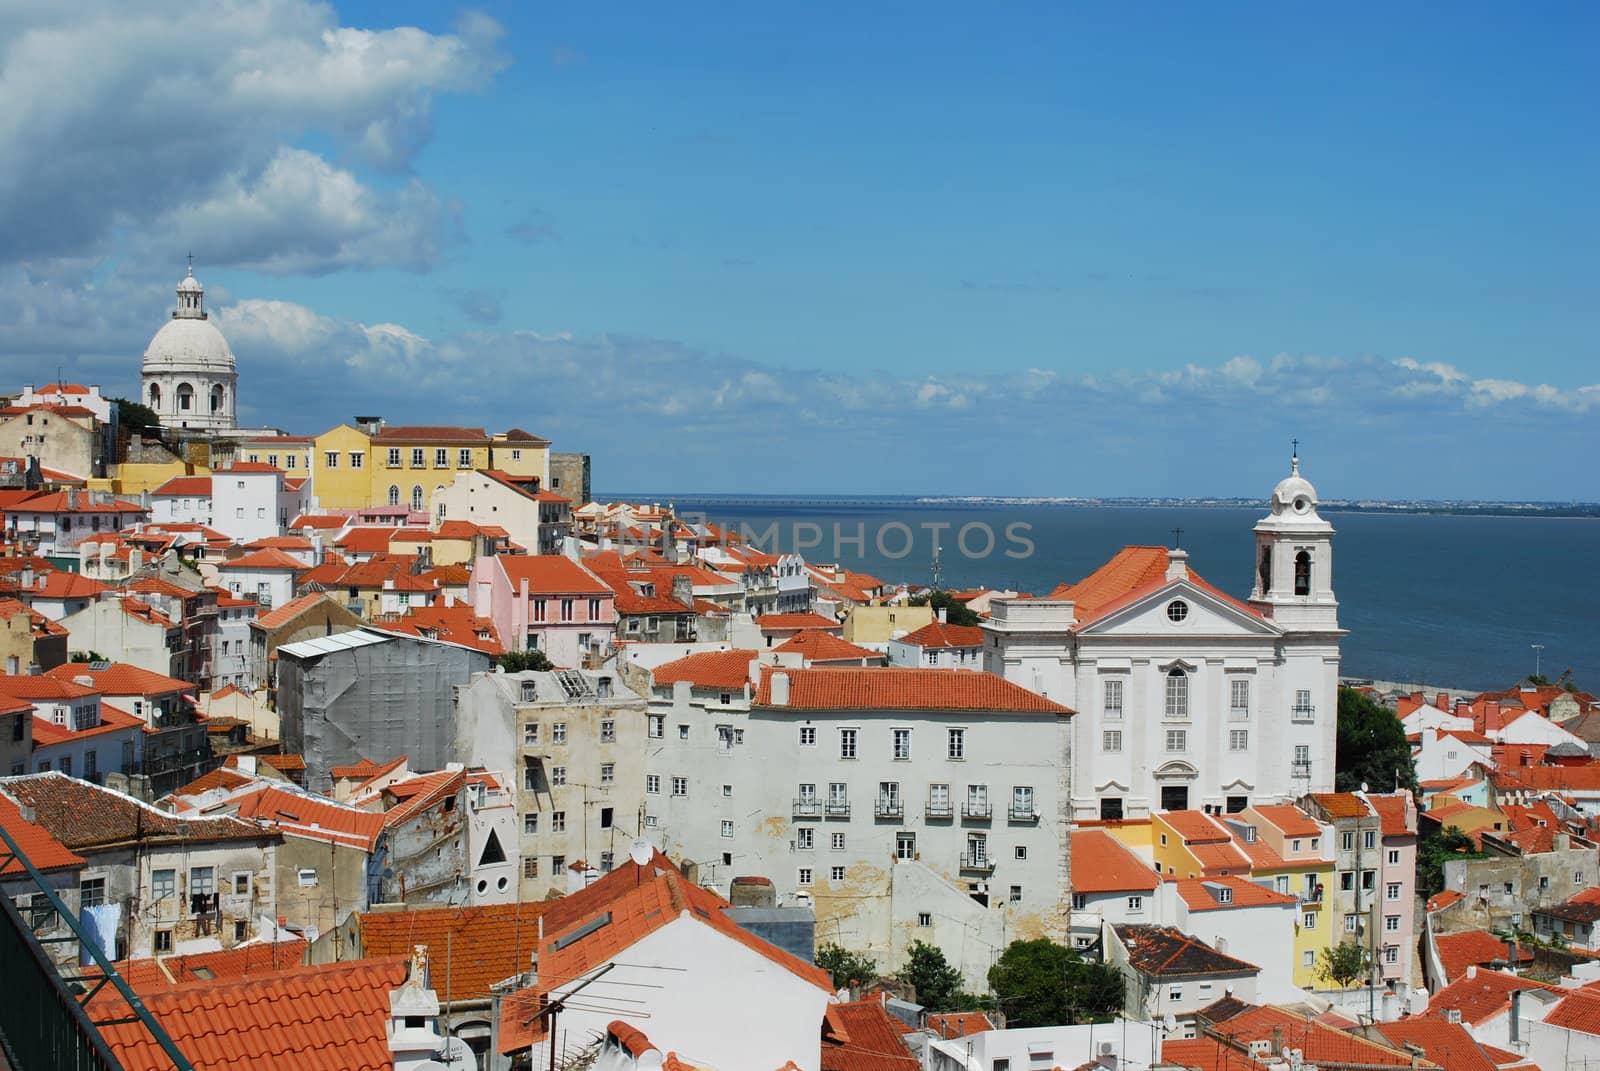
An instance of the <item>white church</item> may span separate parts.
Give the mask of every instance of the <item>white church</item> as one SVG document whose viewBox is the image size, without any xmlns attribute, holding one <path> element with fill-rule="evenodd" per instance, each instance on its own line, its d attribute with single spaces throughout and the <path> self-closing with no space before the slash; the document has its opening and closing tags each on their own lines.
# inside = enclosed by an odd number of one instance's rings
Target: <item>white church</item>
<svg viewBox="0 0 1600 1071">
<path fill-rule="evenodd" d="M 1127 547 L 1085 579 L 1034 599 L 996 599 L 985 629 L 984 668 L 1074 709 L 1072 811 L 1074 820 L 1140 818 L 1158 810 L 1195 808 L 1214 813 L 1237 812 L 1252 804 L 1284 801 L 1333 787 L 1340 638 L 1332 576 L 1332 526 L 1318 515 L 1316 489 L 1300 474 L 1298 456 L 1270 499 L 1270 513 L 1255 525 L 1255 587 L 1245 602 L 1214 588 L 1190 569 L 1185 550 L 1160 547 Z"/>
<path fill-rule="evenodd" d="M 177 288 L 177 306 L 170 321 L 157 331 L 143 356 L 141 396 L 146 404 L 156 413 L 163 427 L 214 433 L 235 431 L 237 374 L 234 355 L 221 331 L 210 321 L 204 307 L 204 289 L 190 269 Z"/>
</svg>

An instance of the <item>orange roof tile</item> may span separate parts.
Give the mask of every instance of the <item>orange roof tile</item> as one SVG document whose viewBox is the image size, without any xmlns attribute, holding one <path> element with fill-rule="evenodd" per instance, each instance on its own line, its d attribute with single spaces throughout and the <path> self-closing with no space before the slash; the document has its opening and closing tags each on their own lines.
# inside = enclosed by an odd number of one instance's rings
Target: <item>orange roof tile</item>
<svg viewBox="0 0 1600 1071">
<path fill-rule="evenodd" d="M 1115 837 L 1101 829 L 1074 829 L 1071 834 L 1070 880 L 1073 893 L 1092 893 L 1153 891 L 1160 881 L 1151 868 Z"/>
<path fill-rule="evenodd" d="M 1193 810 L 1160 811 L 1156 820 L 1163 822 L 1171 828 L 1182 838 L 1186 845 L 1205 843 L 1223 843 L 1231 839 L 1227 830 L 1205 813 Z"/>
<path fill-rule="evenodd" d="M 1192 911 L 1203 911 L 1270 906 L 1291 906 L 1299 903 L 1295 896 L 1277 892 L 1238 876 L 1228 876 L 1202 879 L 1182 879 L 1175 882 L 1176 891 Z M 1227 903 L 1212 894 L 1211 888 L 1227 889 Z"/>
<path fill-rule="evenodd" d="M 936 620 L 898 639 L 897 642 L 929 649 L 964 648 L 983 647 L 984 635 L 982 629 L 976 626 L 965 626 L 945 624 Z"/>
<path fill-rule="evenodd" d="M 19 675 L 0 675 L 0 695 L 15 699 L 30 700 L 46 700 L 79 699 L 99 694 L 98 688 L 77 683 L 73 678 L 76 674 L 64 677 L 53 674 L 43 675 L 23 674 Z M 87 663 L 69 663 L 68 666 L 81 666 L 87 669 Z"/>
<path fill-rule="evenodd" d="M 407 956 L 415 944 L 428 945 L 433 962 L 432 979 L 441 1002 L 487 999 L 494 984 L 526 970 L 538 943 L 538 920 L 547 904 L 535 902 L 469 907 L 414 908 L 401 911 L 370 911 L 359 914 L 358 922 L 362 951 L 365 956 Z"/>
<path fill-rule="evenodd" d="M 285 570 L 297 572 L 307 569 L 307 565 L 301 560 L 274 548 L 268 548 L 247 553 L 232 559 L 225 559 L 216 563 L 218 569 L 261 570 Z"/>
<path fill-rule="evenodd" d="M 505 653 L 492 619 L 478 617 L 469 605 L 462 601 L 452 606 L 437 604 L 425 607 L 412 607 L 397 620 L 385 622 L 378 626 L 382 630 L 444 641 L 470 647 L 496 658 Z"/>
<path fill-rule="evenodd" d="M 1230 1038 L 1246 1044 L 1252 1041 L 1273 1040 L 1275 1029 L 1285 1048 L 1300 1048 L 1308 1064 L 1357 1064 L 1371 1066 L 1411 1067 L 1411 1056 L 1401 1049 L 1365 1039 L 1315 1020 L 1291 1013 L 1281 1008 L 1268 1006 L 1249 1009 L 1226 1021 L 1226 1031 Z"/>
<path fill-rule="evenodd" d="M 1437 935 L 1435 939 L 1438 955 L 1448 983 L 1463 977 L 1469 966 L 1486 966 L 1497 963 L 1504 964 L 1511 962 L 1511 950 L 1508 942 L 1501 940 L 1482 930 L 1470 930 L 1461 932 Z M 1520 948 L 1517 961 L 1530 961 L 1534 958 L 1528 949 Z"/>
<path fill-rule="evenodd" d="M 1425 1017 L 1414 1017 L 1400 1021 L 1375 1024 L 1375 1029 L 1396 1048 L 1403 1049 L 1407 1043 L 1418 1046 L 1427 1060 L 1450 1071 L 1497 1071 L 1498 1061 L 1477 1043 L 1461 1024 Z"/>
<path fill-rule="evenodd" d="M 288 527 L 296 530 L 306 528 L 321 529 L 326 530 L 343 528 L 348 522 L 348 517 L 337 515 L 302 514 L 296 517 Z"/>
<path fill-rule="evenodd" d="M 1251 810 L 1289 837 L 1305 837 L 1320 836 L 1321 828 L 1315 820 L 1293 805 L 1254 805 Z"/>
<path fill-rule="evenodd" d="M 1454 890 L 1445 890 L 1427 899 L 1426 911 L 1431 913 L 1442 909 L 1465 899 L 1464 893 Z"/>
<path fill-rule="evenodd" d="M 652 671 L 653 684 L 668 685 L 687 680 L 693 687 L 739 689 L 750 683 L 749 664 L 759 656 L 756 650 L 735 649 L 724 651 L 702 652 L 660 665 Z"/>
<path fill-rule="evenodd" d="M 59 680 L 74 681 L 77 677 L 86 675 L 94 680 L 96 689 L 108 696 L 142 696 L 159 695 L 174 692 L 197 692 L 194 684 L 147 670 L 131 664 L 116 662 L 96 670 L 93 663 L 68 663 L 47 671 L 47 675 Z"/>
<path fill-rule="evenodd" d="M 1341 793 L 1314 793 L 1311 797 L 1333 818 L 1366 818 L 1372 814 L 1358 795 L 1348 792 Z"/>
<path fill-rule="evenodd" d="M 440 442 L 486 444 L 490 441 L 484 429 L 450 426 L 395 425 L 383 427 L 373 438 L 376 442 L 419 442 L 423 443 Z"/>
<path fill-rule="evenodd" d="M 927 1027 L 937 1037 L 945 1039 L 963 1037 L 996 1029 L 995 1025 L 983 1011 L 968 1011 L 931 1015 L 927 1016 Z"/>
<path fill-rule="evenodd" d="M 151 492 L 152 496 L 210 497 L 212 491 L 212 478 L 208 476 L 179 476 L 168 480 Z"/>
<path fill-rule="evenodd" d="M 880 664 L 884 657 L 881 653 L 850 643 L 828 632 L 817 629 L 806 629 L 798 632 L 773 650 L 780 652 L 800 653 L 808 662 L 850 661 L 859 663 L 862 659 L 869 659 Z"/>
<path fill-rule="evenodd" d="M 1407 826 L 1407 804 L 1404 796 L 1392 794 L 1369 794 L 1367 798 L 1373 809 L 1377 811 L 1380 817 L 1381 833 L 1384 837 L 1414 835 L 1418 832 L 1416 828 Z"/>
<path fill-rule="evenodd" d="M 775 670 L 764 666 L 755 702 L 758 706 L 773 707 L 771 683 L 775 672 L 788 674 L 789 686 L 786 709 L 975 710 L 1064 714 L 1071 710 L 990 673 L 969 670 L 884 667 L 836 667 Z"/>
<path fill-rule="evenodd" d="M 408 965 L 404 959 L 354 961 L 295 969 L 259 978 L 231 982 L 203 981 L 143 995 L 144 1004 L 198 1070 L 267 1066 L 340 1068 L 346 1071 L 392 1071 L 393 1063 L 386 1037 L 390 993 L 405 980 Z M 102 1035 L 126 1071 L 167 1071 L 172 1063 L 138 1022 L 103 1026 Z M 92 1018 L 120 1018 L 126 1006 L 107 989 L 95 998 L 89 1010 Z"/>
<path fill-rule="evenodd" d="M 137 729 L 145 726 L 145 720 L 106 704 L 101 703 L 101 720 L 97 725 L 77 730 L 35 718 L 33 722 L 33 739 L 35 747 L 47 746 L 74 740 Z"/>
<path fill-rule="evenodd" d="M 24 509 L 28 512 L 47 513 L 102 513 L 141 514 L 147 511 L 139 503 L 115 499 L 109 502 L 97 502 L 89 495 L 79 492 L 60 491 L 35 495 L 13 509 Z"/>
<path fill-rule="evenodd" d="M 385 786 L 382 791 L 389 806 L 382 814 L 386 828 L 392 828 L 412 819 L 460 789 L 466 783 L 466 772 L 462 770 L 444 770 L 413 775 Z"/>
<path fill-rule="evenodd" d="M 48 830 L 24 819 L 20 808 L 14 800 L 0 790 L 0 823 L 16 843 L 21 852 L 35 868 L 43 872 L 83 867 L 86 861 L 57 840 Z M 15 875 L 23 872 L 22 864 L 13 858 L 0 865 L 0 875 Z"/>
<path fill-rule="evenodd" d="M 352 846 L 371 853 L 386 826 L 383 813 L 367 811 L 302 793 L 287 791 L 269 784 L 262 784 L 259 790 L 230 798 L 226 805 L 237 813 L 239 817 L 268 823 L 286 834 L 302 838 Z"/>
<path fill-rule="evenodd" d="M 297 598 L 283 604 L 258 617 L 255 623 L 269 630 L 278 628 L 311 609 L 324 600 L 337 606 L 338 602 L 324 592 L 315 592 Z"/>
<path fill-rule="evenodd" d="M 1579 991 L 1571 994 L 1560 1001 L 1543 1019 L 1546 1024 L 1592 1035 L 1600 1035 L 1600 997 L 1590 992 Z"/>
<path fill-rule="evenodd" d="M 1431 997 L 1428 1007 L 1428 1016 L 1443 1018 L 1446 1011 L 1459 1010 L 1462 1023 L 1475 1024 L 1507 1007 L 1512 991 L 1538 989 L 1557 991 L 1558 987 L 1502 972 L 1469 966 L 1464 976 L 1445 986 Z"/>
<path fill-rule="evenodd" d="M 881 1002 L 864 1000 L 833 1005 L 828 1010 L 829 1016 L 844 1029 L 844 1039 L 825 1039 L 821 1046 L 821 1071 L 920 1071 L 921 1064 L 907 1045 L 898 1022 Z"/>
<path fill-rule="evenodd" d="M 522 580 L 527 580 L 530 593 L 548 594 L 586 594 L 614 596 L 613 589 L 589 570 L 565 557 L 557 555 L 515 555 L 494 558 L 506 575 L 513 592 L 519 592 Z"/>
<path fill-rule="evenodd" d="M 137 993 L 155 992 L 194 982 L 230 982 L 276 974 L 304 966 L 308 943 L 296 934 L 277 941 L 254 941 L 225 950 L 120 961 L 112 965 Z"/>
</svg>

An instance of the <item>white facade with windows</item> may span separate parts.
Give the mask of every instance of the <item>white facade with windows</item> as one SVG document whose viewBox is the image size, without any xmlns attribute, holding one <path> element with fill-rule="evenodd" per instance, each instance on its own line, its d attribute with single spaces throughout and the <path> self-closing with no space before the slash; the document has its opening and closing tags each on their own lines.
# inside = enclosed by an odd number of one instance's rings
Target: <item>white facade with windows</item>
<svg viewBox="0 0 1600 1071">
<path fill-rule="evenodd" d="M 1340 631 L 1331 581 L 1332 526 L 1317 515 L 1315 489 L 1298 473 L 1298 459 L 1271 495 L 1271 513 L 1255 526 L 1256 583 L 1248 603 L 1229 597 L 1190 572 L 1185 550 L 1130 546 L 1092 577 L 1036 600 L 995 600 L 986 631 L 985 668 L 1076 710 L 1072 815 L 1078 819 L 1141 817 L 1154 811 L 1190 808 L 1234 812 L 1254 803 L 1285 801 L 1332 787 Z"/>
<path fill-rule="evenodd" d="M 284 473 L 265 464 L 242 462 L 213 472 L 212 478 L 212 527 L 240 543 L 248 543 L 280 535 L 289 521 L 284 496 Z"/>
</svg>

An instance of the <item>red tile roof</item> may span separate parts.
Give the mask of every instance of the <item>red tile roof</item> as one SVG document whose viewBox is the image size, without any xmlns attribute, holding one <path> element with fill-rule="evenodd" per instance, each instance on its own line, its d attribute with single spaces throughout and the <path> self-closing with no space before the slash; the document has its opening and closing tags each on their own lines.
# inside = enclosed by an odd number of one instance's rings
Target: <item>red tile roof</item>
<svg viewBox="0 0 1600 1071">
<path fill-rule="evenodd" d="M 1464 893 L 1454 890 L 1444 890 L 1428 899 L 1426 906 L 1426 911 L 1431 913 L 1442 909 L 1465 899 Z"/>
<path fill-rule="evenodd" d="M 759 656 L 756 650 L 734 649 L 725 651 L 700 652 L 656 667 L 651 674 L 655 685 L 667 685 L 686 680 L 694 687 L 707 688 L 741 689 L 750 682 L 749 664 Z"/>
<path fill-rule="evenodd" d="M 921 1065 L 906 1043 L 898 1022 L 879 1001 L 858 1001 L 833 1005 L 828 1008 L 829 1018 L 843 1028 L 845 1038 L 823 1039 L 820 1067 L 824 1071 L 920 1071 Z"/>
<path fill-rule="evenodd" d="M 464 601 L 451 606 L 440 604 L 424 607 L 412 607 L 397 620 L 384 622 L 378 626 L 382 630 L 444 641 L 470 647 L 495 657 L 506 653 L 491 619 L 478 617 Z"/>
<path fill-rule="evenodd" d="M 1064 714 L 1071 710 L 990 673 L 969 670 L 884 667 L 836 667 L 776 670 L 764 666 L 755 702 L 758 706 L 773 707 L 771 682 L 775 673 L 786 673 L 790 681 L 785 709 L 970 710 Z"/>
<path fill-rule="evenodd" d="M 1175 978 L 1189 976 L 1260 972 L 1257 966 L 1216 950 L 1203 942 L 1172 927 L 1148 925 L 1117 925 L 1114 932 L 1126 949 L 1128 964 L 1141 973 L 1158 978 Z"/>
<path fill-rule="evenodd" d="M 312 609 L 324 600 L 336 606 L 340 605 L 337 600 L 323 592 L 316 592 L 299 597 L 274 608 L 256 619 L 256 623 L 267 630 L 276 629 L 290 622 L 295 618 Z"/>
<path fill-rule="evenodd" d="M 1511 959 L 1510 944 L 1482 930 L 1471 930 L 1456 933 L 1440 934 L 1435 937 L 1439 959 L 1444 970 L 1447 983 L 1464 977 L 1469 966 L 1486 966 L 1492 963 L 1509 963 Z M 1518 962 L 1533 960 L 1532 952 L 1525 947 L 1519 949 Z"/>
<path fill-rule="evenodd" d="M 613 596 L 613 589 L 591 571 L 563 556 L 555 555 L 518 555 L 498 557 L 494 559 L 504 571 L 514 594 L 519 593 L 521 582 L 527 580 L 530 594 L 587 594 Z"/>
<path fill-rule="evenodd" d="M 1331 818 L 1370 818 L 1371 812 L 1359 797 L 1355 793 L 1344 792 L 1342 793 L 1315 793 L 1311 796 Z"/>
<path fill-rule="evenodd" d="M 1567 996 L 1548 1012 L 1543 1020 L 1546 1024 L 1592 1035 L 1600 1035 L 1600 997 L 1593 993 L 1581 991 Z"/>
<path fill-rule="evenodd" d="M 1205 1036 L 1197 1038 L 1171 1038 L 1163 1042 L 1161 1051 L 1163 1062 L 1199 1071 L 1266 1071 L 1268 1065 L 1250 1056 L 1248 1052 L 1226 1045 L 1214 1037 Z"/>
<path fill-rule="evenodd" d="M 51 599 L 91 598 L 112 590 L 112 586 L 79 574 L 56 570 L 36 574 L 32 587 L 23 589 L 40 598 Z"/>
<path fill-rule="evenodd" d="M 25 820 L 17 803 L 0 788 L 0 824 L 17 844 L 22 853 L 36 869 L 45 872 L 86 866 L 84 859 L 66 847 L 42 826 Z M 8 859 L 0 868 L 0 876 L 21 874 L 24 868 L 16 859 Z"/>
<path fill-rule="evenodd" d="M 344 527 L 348 523 L 349 517 L 337 515 L 303 514 L 296 517 L 288 527 L 295 530 L 307 528 L 330 530 L 336 530 Z"/>
<path fill-rule="evenodd" d="M 392 1071 L 393 1063 L 386 1037 L 390 993 L 404 982 L 408 964 L 402 959 L 352 961 L 281 972 L 267 977 L 231 982 L 203 981 L 143 995 L 144 1004 L 198 1071 L 268 1066 L 343 1069 L 347 1071 Z M 140 1023 L 102 1026 L 102 1035 L 126 1071 L 166 1071 L 173 1065 Z M 90 1005 L 91 1019 L 121 1018 L 126 1006 L 106 989 Z"/>
<path fill-rule="evenodd" d="M 1307 1064 L 1354 1064 L 1371 1066 L 1411 1067 L 1411 1056 L 1403 1050 L 1359 1037 L 1321 1022 L 1291 1013 L 1283 1009 L 1269 1006 L 1253 1008 L 1227 1020 L 1226 1031 L 1230 1038 L 1243 1043 L 1274 1040 L 1274 1030 L 1286 1049 L 1301 1049 Z"/>
<path fill-rule="evenodd" d="M 1256 805 L 1251 808 L 1253 812 L 1282 832 L 1287 837 L 1312 837 L 1321 835 L 1321 828 L 1317 822 L 1293 805 Z"/>
<path fill-rule="evenodd" d="M 104 513 L 137 514 L 147 512 L 139 503 L 116 499 L 106 502 L 95 501 L 91 495 L 81 492 L 61 491 L 36 495 L 13 507 L 11 512 L 64 513 Z"/>
<path fill-rule="evenodd" d="M 197 691 L 196 685 L 126 663 L 111 663 L 102 669 L 94 669 L 92 663 L 67 663 L 46 672 L 58 680 L 72 681 L 85 674 L 93 679 L 96 687 L 102 694 L 116 696 L 150 696 L 182 691 L 193 693 Z"/>
<path fill-rule="evenodd" d="M 1271 906 L 1291 906 L 1298 903 L 1297 897 L 1274 891 L 1239 876 L 1228 876 L 1199 879 L 1180 879 L 1175 883 L 1177 892 L 1192 912 Z M 1210 892 L 1212 888 L 1227 889 L 1228 902 L 1224 903 Z"/>
<path fill-rule="evenodd" d="M 927 1027 L 937 1037 L 945 1039 L 963 1037 L 996 1029 L 995 1025 L 983 1011 L 968 1011 L 929 1015 L 926 1022 Z"/>
<path fill-rule="evenodd" d="M 244 554 L 236 558 L 222 560 L 216 563 L 218 569 L 260 570 L 284 570 L 299 572 L 308 568 L 305 562 L 273 547 Z"/>
<path fill-rule="evenodd" d="M 962 626 L 941 623 L 937 620 L 899 638 L 897 642 L 916 646 L 927 649 L 965 648 L 982 647 L 984 642 L 983 630 L 976 626 Z"/>
<path fill-rule="evenodd" d="M 446 770 L 416 774 L 385 786 L 382 790 L 387 807 L 382 816 L 386 828 L 393 828 L 419 815 L 461 789 L 466 782 L 465 770 Z"/>
<path fill-rule="evenodd" d="M 385 814 L 351 807 L 304 793 L 292 792 L 264 783 L 259 790 L 231 798 L 225 806 L 243 818 L 272 825 L 287 835 L 356 847 L 371 853 L 385 827 Z"/>
<path fill-rule="evenodd" d="M 75 850 L 123 844 L 180 841 L 191 843 L 208 840 L 273 840 L 276 834 L 235 818 L 179 818 L 121 794 L 54 772 L 11 778 L 3 790 L 16 801 L 35 809 L 35 821 L 63 844 Z"/>
<path fill-rule="evenodd" d="M 1414 820 L 1408 827 L 1407 806 L 1406 798 L 1402 795 L 1392 794 L 1369 794 L 1367 798 L 1372 807 L 1379 815 L 1382 836 L 1415 836 L 1417 832 Z"/>
<path fill-rule="evenodd" d="M 798 632 L 773 650 L 780 652 L 798 653 L 809 662 L 847 661 L 859 663 L 864 659 L 869 659 L 880 665 L 884 658 L 881 653 L 850 643 L 828 632 L 817 629 L 806 629 Z"/>
<path fill-rule="evenodd" d="M 542 901 L 488 906 L 419 908 L 397 911 L 368 911 L 357 918 L 363 956 L 406 956 L 416 944 L 428 945 L 433 966 L 431 978 L 441 1002 L 488 999 L 492 985 L 527 969 L 538 943 L 538 919 L 547 906 Z"/>
<path fill-rule="evenodd" d="M 23 674 L 19 675 L 0 675 L 0 694 L 9 698 L 28 700 L 54 700 L 86 698 L 100 693 L 97 688 L 79 684 L 73 678 L 76 674 L 63 677 L 54 674 L 46 675 Z M 87 663 L 68 663 L 67 666 L 81 666 L 87 669 Z"/>
<path fill-rule="evenodd" d="M 483 444 L 487 445 L 489 438 L 484 429 L 449 426 L 395 425 L 382 428 L 372 439 L 377 442 L 441 442 Z"/>
<path fill-rule="evenodd" d="M 1071 834 L 1070 878 L 1072 891 L 1076 893 L 1149 892 L 1157 887 L 1159 879 L 1150 866 L 1146 864 L 1128 847 L 1103 829 L 1074 829 Z"/>
<path fill-rule="evenodd" d="M 102 703 L 100 723 L 94 726 L 76 730 L 63 726 L 58 726 L 38 718 L 33 720 L 33 741 L 36 748 L 89 737 L 144 728 L 145 720 Z"/>
<path fill-rule="evenodd" d="M 124 960 L 112 965 L 137 993 L 156 992 L 195 982 L 231 982 L 277 974 L 303 966 L 308 945 L 304 939 L 294 934 L 277 941 L 254 941 L 225 950 L 169 956 Z"/>
<path fill-rule="evenodd" d="M 1497 1071 L 1498 1061 L 1478 1044 L 1461 1024 L 1425 1017 L 1414 1017 L 1405 1020 L 1375 1024 L 1375 1029 L 1397 1049 L 1403 1049 L 1408 1042 L 1421 1048 L 1426 1059 L 1448 1071 Z"/>
<path fill-rule="evenodd" d="M 152 491 L 152 496 L 210 497 L 212 491 L 212 478 L 208 475 L 203 476 L 196 475 L 174 477 Z"/>
<path fill-rule="evenodd" d="M 1499 971 L 1468 967 L 1466 975 L 1442 988 L 1429 999 L 1428 1016 L 1442 1018 L 1447 1010 L 1459 1010 L 1462 1023 L 1475 1024 L 1508 1007 L 1511 993 L 1518 990 L 1541 989 L 1556 991 L 1556 987 Z"/>
</svg>

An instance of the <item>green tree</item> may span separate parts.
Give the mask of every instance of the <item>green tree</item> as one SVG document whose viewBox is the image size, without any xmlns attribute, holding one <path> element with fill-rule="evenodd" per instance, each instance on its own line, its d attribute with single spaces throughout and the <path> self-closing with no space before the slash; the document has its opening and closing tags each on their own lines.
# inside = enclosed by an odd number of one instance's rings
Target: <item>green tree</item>
<svg viewBox="0 0 1600 1071">
<path fill-rule="evenodd" d="M 1467 859 L 1484 858 L 1485 854 L 1477 846 L 1459 827 L 1451 826 L 1442 829 L 1433 821 L 1419 822 L 1420 828 L 1417 873 L 1418 894 L 1428 898 L 1444 889 L 1443 865 L 1449 860 L 1458 858 Z"/>
<path fill-rule="evenodd" d="M 118 397 L 108 399 L 116 407 L 119 426 L 130 431 L 150 427 L 159 427 L 161 421 L 155 411 L 142 403 L 125 398 Z"/>
<path fill-rule="evenodd" d="M 1122 1010 L 1125 988 L 1121 973 L 1111 964 L 1084 960 L 1076 951 L 1044 938 L 1011 942 L 990 969 L 987 980 L 1010 1027 L 1030 1027 L 1060 1025 L 1109 1020 Z"/>
<path fill-rule="evenodd" d="M 931 605 L 936 612 L 942 609 L 946 612 L 946 620 L 949 625 L 978 626 L 982 619 L 975 611 L 971 610 L 965 602 L 955 597 L 950 591 L 936 590 L 924 595 L 915 596 L 909 600 L 909 605 L 916 606 Z"/>
<path fill-rule="evenodd" d="M 93 650 L 86 651 L 75 651 L 70 654 L 69 661 L 75 663 L 88 663 L 109 661 L 103 655 Z"/>
<path fill-rule="evenodd" d="M 1402 787 L 1417 791 L 1413 758 L 1400 721 L 1394 712 L 1354 689 L 1340 688 L 1338 696 L 1335 784 L 1337 792 L 1359 791 L 1365 784 L 1373 792 L 1387 792 Z"/>
<path fill-rule="evenodd" d="M 878 979 L 876 964 L 870 956 L 850 951 L 830 942 L 817 948 L 814 959 L 815 965 L 829 972 L 835 989 L 847 988 L 853 985 L 866 986 Z"/>
<path fill-rule="evenodd" d="M 553 665 L 543 651 L 537 650 L 509 651 L 500 656 L 498 664 L 507 672 L 538 671 L 551 671 Z"/>
<path fill-rule="evenodd" d="M 915 987 L 917 1002 L 930 1012 L 939 1013 L 970 1008 L 976 1004 L 974 998 L 963 991 L 961 973 L 949 964 L 942 950 L 936 946 L 917 940 L 910 947 L 905 967 L 899 973 L 899 979 Z"/>
<path fill-rule="evenodd" d="M 1345 941 L 1336 946 L 1322 948 L 1319 953 L 1316 971 L 1317 977 L 1340 988 L 1349 988 L 1366 979 L 1371 960 L 1367 948 L 1355 941 Z"/>
</svg>

